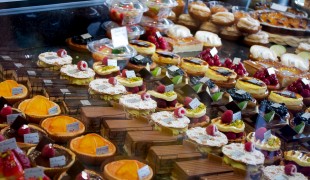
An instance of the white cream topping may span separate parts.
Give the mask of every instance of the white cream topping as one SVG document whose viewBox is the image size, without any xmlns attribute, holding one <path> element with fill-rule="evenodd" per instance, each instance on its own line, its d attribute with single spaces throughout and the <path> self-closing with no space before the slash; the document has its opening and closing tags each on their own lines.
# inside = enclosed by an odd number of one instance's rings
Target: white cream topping
<svg viewBox="0 0 310 180">
<path fill-rule="evenodd" d="M 304 59 L 301 57 L 295 54 L 290 53 L 286 53 L 281 56 L 281 63 L 284 65 L 291 67 L 295 67 L 303 71 L 308 71 L 309 69 L 309 60 Z"/>
<path fill-rule="evenodd" d="M 234 17 L 233 13 L 227 12 L 217 12 L 217 13 L 212 15 L 212 21 L 215 22 L 230 22 L 234 21 Z"/>
<path fill-rule="evenodd" d="M 253 45 L 252 47 L 251 45 L 250 51 L 251 55 L 255 58 L 260 58 L 266 60 L 271 60 L 276 61 L 277 59 L 277 55 L 272 51 L 268 48 L 263 46 L 257 45 Z"/>
<path fill-rule="evenodd" d="M 71 77 L 83 79 L 86 78 L 91 78 L 95 76 L 95 72 L 90 68 L 86 68 L 88 69 L 86 71 L 82 71 L 78 70 L 77 65 L 73 64 L 75 65 L 65 65 L 61 67 L 60 72 L 66 75 Z"/>
<path fill-rule="evenodd" d="M 255 149 L 251 152 L 249 152 L 245 151 L 244 146 L 244 144 L 238 143 L 233 143 L 231 144 L 230 144 L 223 146 L 222 150 L 223 154 L 236 161 L 242 162 L 249 165 L 259 165 L 264 163 L 265 158 L 263 153 Z"/>
<path fill-rule="evenodd" d="M 190 7 L 192 9 L 194 10 L 192 11 L 196 10 L 200 11 L 204 11 L 208 13 L 209 12 L 211 12 L 209 8 L 210 7 L 199 5 L 201 4 L 191 4 Z"/>
<path fill-rule="evenodd" d="M 47 64 L 54 65 L 60 65 L 71 64 L 72 62 L 72 57 L 68 55 L 67 55 L 64 57 L 59 57 L 56 52 L 44 52 L 46 53 L 41 53 L 38 58 L 39 58 L 40 61 L 42 61 Z"/>
<path fill-rule="evenodd" d="M 283 178 L 281 179 L 286 180 L 306 180 L 309 179 L 302 174 L 298 172 L 291 176 L 292 175 L 286 175 L 284 169 L 285 166 L 278 166 L 273 165 L 265 167 L 261 170 L 263 170 L 263 178 L 267 180 L 274 180 Z"/>
<path fill-rule="evenodd" d="M 222 44 L 221 40 L 217 34 L 211 32 L 203 31 L 197 31 L 195 35 L 195 38 L 200 41 L 211 46 L 221 46 Z"/>
<path fill-rule="evenodd" d="M 156 101 L 155 101 L 152 99 L 147 100 L 143 100 L 141 99 L 141 95 L 135 94 L 127 94 L 129 95 L 125 95 L 121 96 L 120 101 L 119 99 L 120 104 L 126 107 L 127 108 L 139 110 L 152 110 L 156 109 L 157 105 Z"/>
<path fill-rule="evenodd" d="M 269 36 L 266 32 L 260 31 L 259 32 L 255 34 L 251 34 L 247 36 L 245 36 L 245 40 L 253 42 L 260 42 L 266 44 L 264 43 L 269 43 Z"/>
<path fill-rule="evenodd" d="M 107 94 L 113 95 L 122 94 L 126 93 L 126 88 L 118 82 L 117 81 L 116 85 L 113 85 L 108 82 L 108 79 L 96 79 L 92 81 L 91 81 L 89 85 L 89 88 L 97 92 Z"/>
<path fill-rule="evenodd" d="M 186 128 L 190 122 L 189 118 L 188 118 L 185 116 L 181 118 L 178 118 L 174 116 L 174 112 L 165 111 L 161 111 L 161 112 L 154 113 L 151 115 L 151 119 L 155 122 L 165 127 L 178 128 Z"/>
<path fill-rule="evenodd" d="M 308 43 L 300 43 L 298 47 L 299 50 L 304 51 L 310 51 L 310 44 Z"/>
<path fill-rule="evenodd" d="M 222 147 L 222 146 L 227 144 L 228 142 L 226 135 L 221 132 L 218 131 L 215 135 L 215 136 L 208 135 L 206 132 L 206 128 L 198 127 L 194 127 L 196 128 L 192 128 L 186 131 L 186 136 L 187 134 L 188 138 L 196 142 L 201 145 L 204 145 L 216 147 Z"/>
<path fill-rule="evenodd" d="M 202 24 L 200 27 L 201 30 L 204 30 L 213 32 L 218 33 L 219 31 L 219 27 L 213 23 L 209 21 L 207 21 L 203 23 Z"/>
<path fill-rule="evenodd" d="M 260 22 L 257 20 L 249 16 L 245 16 L 247 17 L 240 18 L 237 24 L 237 27 L 243 28 L 256 30 L 257 29 L 260 27 Z"/>
<path fill-rule="evenodd" d="M 174 38 L 182 38 L 191 37 L 193 36 L 188 28 L 184 26 L 180 25 L 176 25 L 172 26 L 172 27 L 168 29 L 168 33 L 167 33 L 168 35 L 173 37 Z"/>
</svg>

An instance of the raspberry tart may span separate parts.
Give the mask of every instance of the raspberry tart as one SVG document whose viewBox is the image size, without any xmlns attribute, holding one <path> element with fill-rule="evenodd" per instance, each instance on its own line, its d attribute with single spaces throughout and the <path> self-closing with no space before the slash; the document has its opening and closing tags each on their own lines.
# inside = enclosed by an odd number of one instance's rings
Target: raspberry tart
<svg viewBox="0 0 310 180">
<path fill-rule="evenodd" d="M 94 72 L 95 70 L 96 75 L 100 76 L 98 77 L 103 77 L 107 78 L 113 76 L 119 75 L 120 71 L 119 73 L 120 69 L 119 66 L 111 65 L 110 63 L 114 60 L 111 60 L 106 57 L 100 62 L 94 62 L 93 67 Z"/>
<path fill-rule="evenodd" d="M 104 180 L 102 176 L 97 173 L 93 171 L 88 169 L 84 169 L 84 170 L 75 176 L 75 178 L 75 179 L 79 180 L 83 180 L 87 179 L 92 180 Z M 58 180 L 70 180 L 74 177 L 73 175 L 68 173 L 68 171 L 66 172 L 62 172 L 57 179 Z"/>
<path fill-rule="evenodd" d="M 201 59 L 193 57 L 185 57 L 187 58 L 182 58 L 180 66 L 187 74 L 195 76 L 201 76 L 205 75 L 206 72 L 208 68 L 208 63 L 204 61 Z"/>
<path fill-rule="evenodd" d="M 265 180 L 274 180 L 278 179 L 295 180 L 307 180 L 308 178 L 304 175 L 300 173 L 296 172 L 297 171 L 297 167 L 293 164 L 288 164 L 290 165 L 282 166 L 277 166 L 273 165 L 264 167 L 262 170 L 262 179 Z"/>
<path fill-rule="evenodd" d="M 185 116 L 189 118 L 190 120 L 190 127 L 194 127 L 198 126 L 203 127 L 208 124 L 210 120 L 208 116 L 206 114 L 206 106 L 202 103 L 197 100 L 199 99 L 193 99 L 190 97 L 186 97 L 184 100 L 184 105 L 186 112 Z M 193 105 L 191 104 L 196 103 L 193 101 L 197 101 L 196 105 L 195 104 Z M 191 107 L 193 106 L 197 106 L 198 107 Z"/>
<path fill-rule="evenodd" d="M 222 65 L 222 66 L 227 68 L 232 69 L 236 72 L 234 73 L 237 73 L 238 78 L 244 77 L 249 75 L 249 74 L 245 68 L 243 63 L 240 60 L 238 63 L 234 63 L 230 58 L 226 58 L 223 64 Z"/>
<path fill-rule="evenodd" d="M 289 151 L 285 151 L 284 154 L 284 160 L 285 164 L 292 164 L 296 165 L 297 169 L 297 172 L 299 172 L 309 177 L 310 175 L 310 156 L 309 152 L 304 152 L 296 150 L 291 150 Z"/>
<path fill-rule="evenodd" d="M 268 92 L 267 85 L 262 81 L 258 79 L 250 77 L 244 77 L 239 79 L 238 79 L 235 87 L 237 88 L 235 89 L 243 90 L 251 94 L 255 99 L 260 100 L 261 100 L 267 97 L 268 96 Z"/>
<path fill-rule="evenodd" d="M 220 58 L 218 54 L 217 54 L 213 56 L 212 56 L 210 52 L 211 51 L 209 48 L 202 51 L 202 52 L 197 55 L 197 57 L 205 61 L 210 65 L 208 66 L 221 66 Z"/>
<path fill-rule="evenodd" d="M 83 61 L 79 61 L 78 64 L 74 65 L 66 65 L 62 66 L 60 70 L 62 79 L 66 79 L 70 81 L 70 83 L 78 85 L 87 85 L 94 79 L 95 73 L 90 67 L 89 69 L 87 62 Z"/>
<path fill-rule="evenodd" d="M 303 101 L 306 106 L 309 106 L 310 104 L 310 87 L 309 80 L 305 78 L 301 78 L 290 84 L 287 88 L 288 90 L 299 94 L 303 97 Z"/>
<path fill-rule="evenodd" d="M 67 56 L 67 51 L 64 49 L 60 49 L 56 52 L 48 52 L 42 53 L 38 56 L 39 60 L 38 59 L 37 64 L 39 67 L 48 68 L 52 70 L 58 70 L 64 65 L 73 63 L 72 62 L 72 57 L 68 55 Z"/>
<path fill-rule="evenodd" d="M 28 90 L 25 85 L 19 84 L 13 80 L 6 80 L 0 83 L 0 97 L 2 97 L 6 99 L 9 103 L 14 104 L 14 103 L 24 99 L 28 96 Z"/>
<path fill-rule="evenodd" d="M 135 94 L 135 93 L 139 93 L 140 94 L 144 92 L 145 92 L 146 88 L 143 82 L 143 78 L 139 77 L 132 76 L 128 76 L 128 72 L 130 72 L 126 69 L 124 69 L 120 75 L 116 77 L 117 82 L 124 86 L 125 86 L 127 92 Z"/>
<path fill-rule="evenodd" d="M 274 61 L 278 61 L 278 59 L 276 53 L 268 48 L 263 46 L 257 45 L 253 45 L 252 47 L 251 45 L 250 52 L 250 56 L 249 54 L 250 59 L 255 60 L 253 61 L 269 60 Z"/>
<path fill-rule="evenodd" d="M 281 91 L 271 91 L 270 96 L 269 94 L 268 100 L 278 103 L 284 103 L 290 111 L 296 112 L 301 111 L 304 105 L 303 102 L 303 97 L 299 94 L 295 93 L 291 91 L 285 90 Z"/>
<path fill-rule="evenodd" d="M 231 88 L 235 86 L 236 82 L 237 74 L 232 70 L 228 68 L 222 67 L 218 67 L 214 66 L 212 67 L 208 67 L 210 68 L 206 71 L 205 76 L 211 79 L 214 83 L 220 87 L 225 88 Z"/>
<path fill-rule="evenodd" d="M 265 68 L 265 69 L 257 71 L 254 75 L 253 77 L 263 81 L 267 86 L 268 90 L 277 90 L 281 88 L 279 81 L 275 72 L 274 68 Z M 271 71 L 273 72 L 268 72 Z"/>
</svg>

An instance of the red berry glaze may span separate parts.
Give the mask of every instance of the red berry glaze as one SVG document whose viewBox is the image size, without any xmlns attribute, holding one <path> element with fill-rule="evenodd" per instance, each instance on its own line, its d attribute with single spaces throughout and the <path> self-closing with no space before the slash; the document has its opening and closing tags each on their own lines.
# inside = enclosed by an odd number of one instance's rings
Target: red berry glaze
<svg viewBox="0 0 310 180">
<path fill-rule="evenodd" d="M 268 71 L 269 70 L 265 68 L 265 69 L 257 71 L 253 76 L 253 77 L 263 81 L 266 85 L 270 85 L 275 86 L 279 84 L 279 82 L 276 75 L 277 74 L 273 74 L 269 75 Z"/>
<path fill-rule="evenodd" d="M 23 125 L 19 128 L 17 132 L 19 136 L 23 137 L 23 135 L 28 134 L 31 132 L 29 126 L 24 124 L 25 125 Z"/>
<path fill-rule="evenodd" d="M 244 145 L 245 151 L 250 152 L 254 151 L 255 148 L 254 143 L 250 142 L 246 142 Z"/>
<path fill-rule="evenodd" d="M 287 89 L 293 92 L 300 94 L 303 98 L 307 98 L 310 97 L 310 84 L 307 84 L 303 83 L 302 79 L 301 78 L 297 80 L 287 87 Z"/>
<path fill-rule="evenodd" d="M 206 131 L 208 135 L 215 136 L 218 131 L 217 126 L 213 124 L 212 124 L 208 126 L 207 125 Z"/>
<path fill-rule="evenodd" d="M 114 77 L 110 77 L 108 80 L 109 83 L 114 86 L 117 84 L 117 79 Z"/>
<path fill-rule="evenodd" d="M 107 66 L 108 64 L 108 58 L 106 57 L 104 57 L 102 61 L 102 65 L 103 65 Z"/>
</svg>

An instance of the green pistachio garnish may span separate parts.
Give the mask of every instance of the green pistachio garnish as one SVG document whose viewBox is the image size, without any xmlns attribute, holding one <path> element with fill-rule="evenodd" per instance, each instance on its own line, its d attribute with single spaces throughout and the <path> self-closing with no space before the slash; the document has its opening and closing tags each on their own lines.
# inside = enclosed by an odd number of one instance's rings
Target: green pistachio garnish
<svg viewBox="0 0 310 180">
<path fill-rule="evenodd" d="M 102 71 L 111 70 L 109 69 L 114 69 L 116 67 L 114 66 L 105 66 L 101 68 Z"/>
<path fill-rule="evenodd" d="M 243 126 L 244 122 L 241 120 L 237 120 L 233 122 L 229 125 L 232 126 L 239 127 Z"/>
<path fill-rule="evenodd" d="M 280 142 L 281 141 L 277 138 L 269 138 L 267 142 L 268 145 L 271 146 L 278 145 Z"/>
<path fill-rule="evenodd" d="M 310 162 L 310 158 L 309 159 L 308 157 L 307 162 Z"/>
<path fill-rule="evenodd" d="M 133 77 L 131 78 L 127 78 L 128 81 L 132 82 L 141 81 L 143 79 L 140 77 Z"/>
<path fill-rule="evenodd" d="M 170 97 L 175 95 L 175 92 L 174 91 L 171 91 L 163 93 L 164 95 Z"/>
<path fill-rule="evenodd" d="M 197 113 L 202 111 L 206 108 L 204 104 L 201 103 L 197 108 L 193 109 L 187 109 L 188 112 L 193 113 Z"/>
</svg>

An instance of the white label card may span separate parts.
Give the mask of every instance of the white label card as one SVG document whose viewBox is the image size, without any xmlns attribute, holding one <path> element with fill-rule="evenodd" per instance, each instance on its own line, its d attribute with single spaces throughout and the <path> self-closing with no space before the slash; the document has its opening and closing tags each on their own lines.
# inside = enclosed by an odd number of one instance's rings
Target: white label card
<svg viewBox="0 0 310 180">
<path fill-rule="evenodd" d="M 21 87 L 15 87 L 17 88 L 12 88 L 12 95 L 16 95 L 24 93 L 23 92 L 23 88 Z"/>
<path fill-rule="evenodd" d="M 275 108 L 277 108 L 281 107 L 281 104 L 277 103 L 273 103 L 271 106 Z"/>
<path fill-rule="evenodd" d="M 267 141 L 269 141 L 267 140 L 271 137 L 272 133 L 271 135 L 271 130 L 269 130 L 265 132 L 264 135 L 264 140 Z"/>
<path fill-rule="evenodd" d="M 165 86 L 165 92 L 169 92 L 174 90 L 174 85 L 172 84 Z"/>
<path fill-rule="evenodd" d="M 36 72 L 34 71 L 27 71 L 27 74 L 30 76 L 36 76 Z"/>
<path fill-rule="evenodd" d="M 162 37 L 161 33 L 158 31 L 156 33 L 157 38 L 158 38 Z"/>
<path fill-rule="evenodd" d="M 213 47 L 210 52 L 211 56 L 214 57 L 218 52 L 218 50 L 214 47 Z"/>
<path fill-rule="evenodd" d="M 36 144 L 39 142 L 39 137 L 38 133 L 30 133 L 28 134 L 24 134 L 24 141 L 25 143 Z"/>
<path fill-rule="evenodd" d="M 239 64 L 241 62 L 241 58 L 239 58 L 235 57 L 233 60 L 233 64 Z"/>
<path fill-rule="evenodd" d="M 36 168 L 28 168 L 24 170 L 24 174 L 25 180 L 32 179 L 40 179 L 44 177 L 44 173 L 43 169 L 39 167 L 34 167 Z"/>
<path fill-rule="evenodd" d="M 242 90 L 237 90 L 236 93 L 240 95 L 242 95 L 246 93 L 246 91 Z"/>
<path fill-rule="evenodd" d="M 87 39 L 93 37 L 88 33 L 80 35 L 83 39 Z"/>
<path fill-rule="evenodd" d="M 7 119 L 7 123 L 10 125 L 14 122 L 19 115 L 22 116 L 19 112 L 18 114 L 11 114 L 6 116 Z"/>
<path fill-rule="evenodd" d="M 150 172 L 151 173 L 148 165 L 145 165 L 145 166 L 139 169 L 138 172 L 139 180 L 145 179 L 148 175 L 149 177 Z"/>
<path fill-rule="evenodd" d="M 117 60 L 115 59 L 108 59 L 107 64 L 109 66 L 117 66 Z"/>
<path fill-rule="evenodd" d="M 71 92 L 67 89 L 60 89 L 60 90 L 63 94 L 67 93 L 67 94 Z"/>
<path fill-rule="evenodd" d="M 305 78 L 302 78 L 302 81 L 304 85 L 308 85 L 309 84 L 309 80 Z"/>
<path fill-rule="evenodd" d="M 308 113 L 301 114 L 303 115 L 300 117 L 306 118 L 304 119 L 309 119 L 310 117 L 310 113 L 306 112 Z"/>
<path fill-rule="evenodd" d="M 9 56 L 1 56 L 2 58 L 3 59 L 7 61 L 9 61 L 13 59 Z"/>
<path fill-rule="evenodd" d="M 10 138 L 12 139 L 8 139 L 4 141 L 0 142 L 0 150 L 1 154 L 3 152 L 17 148 L 16 139 L 14 138 Z"/>
<path fill-rule="evenodd" d="M 43 82 L 46 84 L 53 84 L 52 80 L 48 80 L 44 79 Z"/>
<path fill-rule="evenodd" d="M 192 108 L 190 109 L 195 109 L 201 104 L 199 100 L 196 98 L 192 100 L 189 104 L 189 106 Z"/>
<path fill-rule="evenodd" d="M 241 120 L 241 111 L 234 113 L 233 116 L 233 122 L 237 120 Z"/>
<path fill-rule="evenodd" d="M 126 27 L 118 27 L 120 28 L 115 28 L 111 29 L 112 43 L 114 48 L 123 47 L 128 45 L 128 38 L 127 31 Z"/>
<path fill-rule="evenodd" d="M 58 110 L 57 106 L 55 106 L 53 107 L 48 110 L 50 116 L 51 115 L 55 114 L 59 111 Z"/>
<path fill-rule="evenodd" d="M 199 81 L 203 83 L 205 83 L 211 79 L 207 77 L 204 77 L 199 80 Z"/>
<path fill-rule="evenodd" d="M 174 65 L 170 66 L 168 69 L 171 71 L 175 71 L 179 69 L 180 68 Z"/>
<path fill-rule="evenodd" d="M 91 104 L 89 100 L 80 100 L 81 104 L 84 106 L 90 106 Z"/>
<path fill-rule="evenodd" d="M 271 7 L 269 8 L 279 11 L 285 11 L 283 12 L 287 11 L 287 8 L 289 7 L 281 5 L 276 3 L 272 3 Z"/>
<path fill-rule="evenodd" d="M 67 132 L 74 132 L 79 130 L 79 122 L 76 122 L 66 125 L 66 128 Z"/>
<path fill-rule="evenodd" d="M 106 146 L 104 146 L 96 148 L 96 154 L 98 155 L 105 154 L 109 152 L 109 148 L 106 144 Z"/>
<path fill-rule="evenodd" d="M 275 69 L 272 67 L 267 69 L 269 75 L 275 74 Z"/>
<path fill-rule="evenodd" d="M 14 65 L 18 68 L 24 67 L 24 65 L 20 63 L 14 63 Z"/>
<path fill-rule="evenodd" d="M 132 70 L 128 71 L 127 69 L 126 74 L 127 79 L 128 78 L 132 78 L 137 76 L 136 75 L 134 71 Z"/>
<path fill-rule="evenodd" d="M 136 59 L 140 61 L 141 60 L 145 58 L 145 57 L 141 55 L 139 55 L 135 56 Z"/>
<path fill-rule="evenodd" d="M 60 167 L 65 165 L 66 164 L 66 160 L 65 156 L 57 156 L 59 157 L 54 157 L 49 159 L 50 165 L 50 167 L 54 168 L 55 167 Z"/>
</svg>

